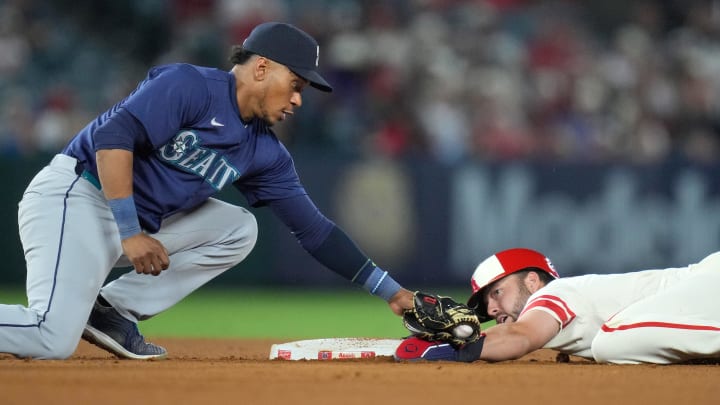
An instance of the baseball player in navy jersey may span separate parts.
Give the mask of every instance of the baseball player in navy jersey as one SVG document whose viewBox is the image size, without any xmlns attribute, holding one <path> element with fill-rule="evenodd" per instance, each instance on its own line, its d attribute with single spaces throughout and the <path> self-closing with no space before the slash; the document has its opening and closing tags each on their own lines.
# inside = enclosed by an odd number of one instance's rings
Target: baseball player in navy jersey
<svg viewBox="0 0 720 405">
<path fill-rule="evenodd" d="M 253 207 L 267 206 L 282 220 L 307 252 L 328 268 L 388 302 L 392 311 L 399 315 L 413 306 L 413 296 L 363 253 L 345 233 L 319 211 L 302 186 L 289 153 L 273 133 L 270 126 L 293 115 L 302 104 L 302 92 L 308 85 L 327 93 L 333 89 L 318 73 L 319 46 L 311 36 L 290 24 L 266 23 L 257 26 L 241 46 L 233 48 L 231 71 L 184 64 L 173 64 L 152 68 L 136 90 L 87 125 L 32 179 L 19 204 L 19 231 L 26 258 L 28 306 L 0 305 L 0 351 L 23 357 L 49 359 L 68 358 L 82 337 L 120 357 L 135 359 L 166 357 L 166 349 L 145 341 L 136 323 L 166 310 L 205 283 L 243 260 L 253 248 L 258 234 L 255 217 L 245 209 L 210 197 L 228 186 L 235 186 Z M 129 265 L 135 269 L 103 286 L 111 269 Z"/>
<path fill-rule="evenodd" d="M 696 360 L 720 358 L 720 300 L 716 297 L 720 281 L 720 252 L 711 254 L 697 263 L 679 268 L 648 270 L 619 274 L 589 275 L 561 278 L 545 255 L 531 249 L 515 248 L 496 253 L 479 264 L 471 279 L 473 293 L 467 304 L 475 309 L 481 321 L 496 320 L 497 324 L 488 328 L 477 342 L 461 346 L 423 340 L 413 337 L 405 339 L 394 354 L 397 360 L 445 360 L 470 362 L 477 360 L 498 361 L 515 359 L 541 348 L 547 348 L 603 363 L 632 364 L 640 363 L 669 364 Z"/>
</svg>

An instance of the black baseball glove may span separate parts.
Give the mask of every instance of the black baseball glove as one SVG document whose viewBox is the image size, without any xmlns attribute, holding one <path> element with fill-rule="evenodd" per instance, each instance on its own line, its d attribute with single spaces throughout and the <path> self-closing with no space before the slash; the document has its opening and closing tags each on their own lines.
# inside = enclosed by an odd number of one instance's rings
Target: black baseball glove
<svg viewBox="0 0 720 405">
<path fill-rule="evenodd" d="M 480 335 L 480 322 L 475 312 L 464 304 L 459 303 L 450 298 L 416 291 L 414 295 L 414 308 L 405 312 L 403 316 L 403 324 L 413 335 L 425 340 L 447 342 L 459 347 L 465 344 L 477 341 Z"/>
</svg>

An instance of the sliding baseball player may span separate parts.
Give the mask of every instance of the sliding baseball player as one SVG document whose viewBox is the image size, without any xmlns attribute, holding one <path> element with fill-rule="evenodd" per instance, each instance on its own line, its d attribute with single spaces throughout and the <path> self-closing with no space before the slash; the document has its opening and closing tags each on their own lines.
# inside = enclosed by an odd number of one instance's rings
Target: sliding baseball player
<svg viewBox="0 0 720 405">
<path fill-rule="evenodd" d="M 515 248 L 496 253 L 479 264 L 471 279 L 472 293 L 467 304 L 474 309 L 481 321 L 495 320 L 497 324 L 484 331 L 476 341 L 464 344 L 417 336 L 404 340 L 394 355 L 399 360 L 499 361 L 515 359 L 541 348 L 547 348 L 603 363 L 632 364 L 642 363 L 667 364 L 720 357 L 720 299 L 716 298 L 720 281 L 720 252 L 711 254 L 697 263 L 683 267 L 640 271 L 622 274 L 587 275 L 561 279 L 546 255 L 529 249 Z"/>
</svg>

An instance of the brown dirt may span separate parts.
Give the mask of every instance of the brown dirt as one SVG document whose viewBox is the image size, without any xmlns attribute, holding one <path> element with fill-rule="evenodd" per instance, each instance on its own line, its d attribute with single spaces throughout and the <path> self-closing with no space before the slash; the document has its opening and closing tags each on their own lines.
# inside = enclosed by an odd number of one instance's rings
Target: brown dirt
<svg viewBox="0 0 720 405">
<path fill-rule="evenodd" d="M 602 404 L 720 404 L 720 365 L 628 366 L 599 365 L 573 358 L 567 363 L 558 363 L 554 352 L 542 350 L 514 362 L 461 364 L 445 362 L 397 363 L 386 357 L 359 360 L 299 361 L 267 360 L 271 344 L 282 342 L 269 340 L 213 340 L 157 339 L 172 355 L 165 361 L 136 361 L 120 360 L 82 341 L 74 356 L 66 361 L 24 360 L 0 354 L 0 403 L 5 404 L 205 404 L 340 404 L 345 405 L 418 404 L 435 403 L 445 405 L 464 403 L 583 405 Z"/>
</svg>

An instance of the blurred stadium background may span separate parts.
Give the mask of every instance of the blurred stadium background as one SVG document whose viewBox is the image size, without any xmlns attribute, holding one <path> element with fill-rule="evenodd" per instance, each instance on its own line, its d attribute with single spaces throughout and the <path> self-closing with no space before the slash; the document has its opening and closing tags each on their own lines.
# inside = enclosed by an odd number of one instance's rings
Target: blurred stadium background
<svg viewBox="0 0 720 405">
<path fill-rule="evenodd" d="M 230 45 L 241 43 L 252 27 L 265 20 L 292 22 L 313 34 L 321 45 L 321 68 L 336 90 L 330 95 L 307 91 L 300 112 L 276 129 L 295 158 L 302 179 L 319 206 L 354 237 L 361 247 L 408 288 L 463 288 L 478 261 L 497 250 L 520 245 L 545 251 L 561 273 L 616 272 L 686 264 L 720 247 L 720 1 L 706 1 L 354 0 L 0 0 L 0 165 L 4 189 L 0 199 L 0 258 L 0 288 L 24 285 L 24 261 L 17 233 L 16 206 L 28 181 L 84 124 L 133 89 L 151 65 L 181 61 L 227 69 Z M 253 210 L 261 225 L 259 243 L 248 260 L 211 283 L 217 286 L 347 287 L 347 282 L 316 264 L 267 210 Z M 245 201 L 234 190 L 225 190 L 221 198 L 244 205 Z"/>
</svg>

